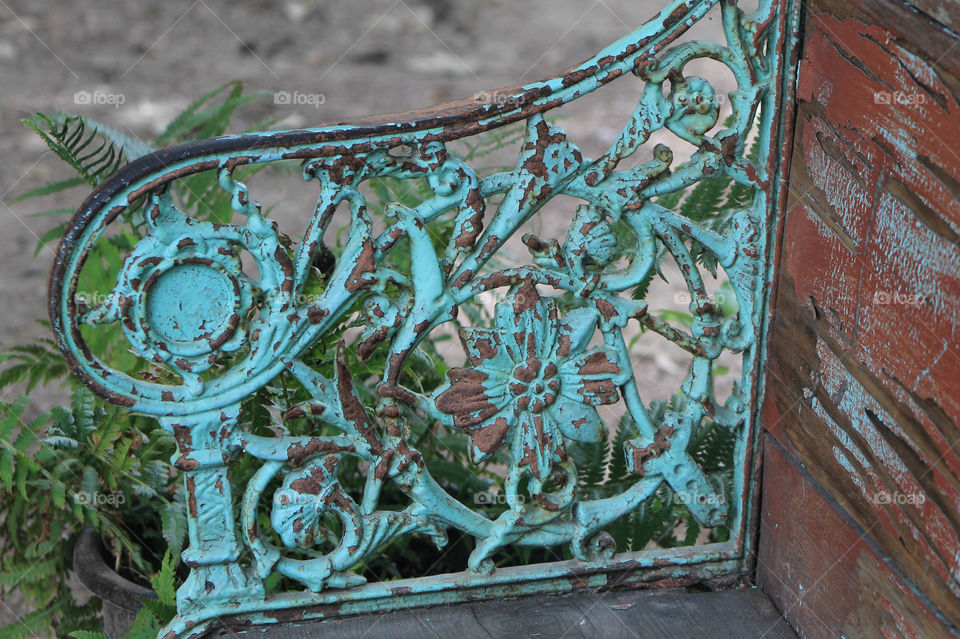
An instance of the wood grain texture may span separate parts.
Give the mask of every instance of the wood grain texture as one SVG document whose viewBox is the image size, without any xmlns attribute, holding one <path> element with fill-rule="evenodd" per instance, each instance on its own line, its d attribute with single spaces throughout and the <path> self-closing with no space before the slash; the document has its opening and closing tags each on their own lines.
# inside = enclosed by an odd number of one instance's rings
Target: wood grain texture
<svg viewBox="0 0 960 639">
<path fill-rule="evenodd" d="M 223 626 L 208 633 L 208 637 L 246 636 L 293 639 L 318 639 L 325 636 L 343 639 L 399 639 L 403 638 L 468 639 L 534 638 L 551 639 L 675 639 L 679 637 L 708 637 L 712 639 L 738 639 L 760 637 L 767 639 L 797 639 L 768 597 L 757 589 L 698 593 L 690 593 L 682 590 L 585 592 L 556 597 L 540 597 L 462 604 L 328 621 L 253 628 Z"/>
<path fill-rule="evenodd" d="M 819 0 L 816 9 L 837 19 L 854 18 L 866 24 L 880 25 L 895 37 L 899 45 L 924 58 L 929 65 L 940 73 L 944 81 L 956 83 L 956 77 L 960 72 L 960 58 L 952 47 L 956 43 L 960 27 L 960 2 L 952 0 L 948 3 L 941 0 L 931 0 L 930 4 L 938 5 L 945 10 L 939 14 L 939 19 L 918 9 L 918 5 L 904 0 Z"/>
<path fill-rule="evenodd" d="M 918 13 L 926 15 L 956 32 L 960 32 L 960 3 L 956 0 L 911 0 L 910 5 L 916 9 Z"/>
<path fill-rule="evenodd" d="M 923 48 L 925 31 L 903 33 L 905 24 L 892 20 L 903 8 L 893 1 L 811 2 L 806 20 L 787 210 L 783 224 L 774 320 L 770 334 L 766 398 L 761 422 L 891 562 L 903 578 L 903 589 L 914 585 L 950 623 L 960 627 L 960 355 L 956 335 L 960 320 L 960 82 Z M 795 507 L 780 514 L 798 521 L 765 522 L 759 537 L 770 556 L 796 567 L 811 558 L 780 537 L 783 548 L 770 548 L 777 538 L 763 539 L 769 527 L 799 525 L 815 529 L 821 513 Z M 816 617 L 839 619 L 852 600 L 837 596 L 811 602 L 810 636 L 838 636 L 817 631 Z M 823 533 L 823 552 L 843 551 L 843 536 Z M 920 600 L 900 599 L 899 615 L 922 615 Z M 924 25 L 933 42 L 945 34 L 926 17 L 914 15 L 914 25 Z M 885 580 L 880 572 L 850 572 L 851 578 Z M 768 474 L 763 498 L 780 488 Z M 786 592 L 796 588 L 787 572 Z"/>
<path fill-rule="evenodd" d="M 957 636 L 916 593 L 911 590 L 869 542 L 868 538 L 849 518 L 845 517 L 772 438 L 767 436 L 764 446 L 764 497 L 762 507 L 758 567 L 758 584 L 767 592 L 792 626 L 800 629 L 804 638 L 824 638 L 869 639 L 880 638 L 933 639 Z"/>
</svg>

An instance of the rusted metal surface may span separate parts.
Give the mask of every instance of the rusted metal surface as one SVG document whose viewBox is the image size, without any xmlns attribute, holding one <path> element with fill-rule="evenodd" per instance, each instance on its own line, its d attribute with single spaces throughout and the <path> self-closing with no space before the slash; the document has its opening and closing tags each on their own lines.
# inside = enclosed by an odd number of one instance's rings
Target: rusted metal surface
<svg viewBox="0 0 960 639">
<path fill-rule="evenodd" d="M 729 0 L 718 3 L 726 43 L 673 42 L 717 3 L 711 0 L 674 1 L 645 26 L 558 78 L 493 93 L 494 98 L 315 129 L 230 136 L 165 150 L 135 161 L 102 185 L 80 208 L 60 246 L 51 279 L 50 314 L 59 345 L 82 381 L 112 402 L 155 417 L 177 437 L 187 493 L 190 547 L 182 554 L 191 574 L 178 592 L 178 616 L 162 634 L 169 637 L 198 635 L 217 616 L 231 614 L 266 623 L 293 615 L 321 616 L 491 596 L 606 586 L 612 574 L 649 568 L 675 579 L 721 576 L 744 566 L 752 492 L 749 486 L 774 215 L 782 198 L 781 145 L 791 77 L 788 63 L 798 15 L 793 3 L 770 0 L 747 15 Z M 438 484 L 410 436 L 410 415 L 418 413 L 464 437 L 471 459 L 478 463 L 506 450 L 505 512 L 492 519 L 452 497 Z M 675 550 L 615 555 L 605 527 L 639 507 L 663 482 L 680 495 L 699 525 L 732 527 L 732 541 Z M 638 106 L 609 152 L 590 160 L 543 114 L 631 72 L 640 80 Z M 319 188 L 317 208 L 296 248 L 286 248 L 275 225 L 232 174 L 239 165 L 302 158 L 303 177 Z M 369 585 L 353 568 L 386 542 L 403 535 L 426 534 L 442 548 L 452 527 L 474 539 L 468 573 Z M 127 257 L 114 289 L 103 304 L 80 314 L 73 300 L 85 258 L 108 224 L 139 198 L 147 199 L 146 234 Z M 565 451 L 569 442 L 597 442 L 606 432 L 596 407 L 618 404 L 629 417 L 625 449 L 632 486 L 616 496 L 593 500 L 578 495 L 578 470 Z M 655 414 L 637 385 L 623 331 L 635 321 L 692 355 L 691 369 L 680 390 L 684 400 Z M 725 175 L 753 194 L 752 203 L 736 211 L 721 234 L 656 203 L 654 197 Z M 287 411 L 285 419 L 313 419 L 317 434 L 293 436 L 281 426 L 271 438 L 243 430 L 240 403 L 283 373 L 312 397 Z M 450 368 L 447 382 L 429 393 L 401 383 L 411 355 L 432 330 L 457 320 L 468 362 Z M 448 151 L 445 143 L 521 120 L 527 125 L 514 169 L 483 178 Z M 657 251 L 668 253 L 679 267 L 690 295 L 691 329 L 672 326 L 630 293 L 655 269 Z M 546 202 L 560 194 L 580 199 L 563 243 L 524 235 L 532 263 L 503 269 L 492 258 Z M 200 171 L 215 171 L 244 224 L 215 224 L 191 218 L 177 208 L 166 187 Z M 724 497 L 687 450 L 691 437 L 709 421 L 737 436 L 733 495 Z M 172 374 L 166 383 L 131 377 L 108 367 L 86 347 L 83 330 L 122 330 L 136 352 Z M 388 203 L 389 228 L 376 232 L 360 186 L 378 177 L 426 180 L 432 195 L 414 207 Z M 316 299 L 302 300 L 337 207 L 350 212 L 342 250 Z M 566 546 L 576 560 L 494 571 L 493 555 L 505 545 Z M 358 308 L 367 323 L 357 338 L 337 345 L 329 377 L 307 364 L 304 355 Z M 729 122 L 719 125 L 718 95 L 705 79 L 683 74 L 688 62 L 710 58 L 726 66 L 737 81 Z M 372 403 L 363 403 L 345 354 L 350 347 L 363 357 L 385 348 L 385 366 Z M 713 258 L 729 279 L 740 311 L 729 317 L 707 290 L 692 244 Z M 724 352 L 742 354 L 743 374 L 726 402 L 714 397 L 713 363 Z M 697 148 L 689 163 L 675 164 L 671 149 L 657 144 L 650 162 L 626 162 L 660 129 Z M 489 291 L 500 297 L 490 324 L 472 325 L 457 317 L 461 305 Z M 341 462 L 359 458 L 368 475 L 361 495 L 352 495 L 339 481 Z M 637 243 L 623 262 L 614 261 L 613 223 L 629 225 Z M 233 485 L 229 467 L 241 455 L 261 463 L 246 486 Z M 403 510 L 377 509 L 385 484 L 395 484 L 411 501 Z M 384 267 L 384 257 L 402 241 L 412 254 L 410 273 Z M 307 590 L 267 596 L 263 581 L 275 571 Z M 451 211 L 454 231 L 445 249 L 435 247 L 428 230 Z M 330 516 L 340 521 L 335 541 L 320 548 Z M 756 137 L 756 156 L 747 155 L 748 134 Z"/>
<path fill-rule="evenodd" d="M 906 587 L 919 589 L 923 605 L 909 598 L 902 600 L 904 616 L 929 605 L 954 630 L 960 626 L 960 435 L 960 365 L 956 329 L 960 321 L 960 158 L 956 150 L 960 128 L 960 82 L 944 65 L 955 65 L 956 55 L 924 51 L 950 33 L 915 11 L 898 21 L 894 2 L 813 2 L 805 19 L 804 57 L 800 65 L 789 198 L 785 216 L 769 360 L 764 425 L 894 564 Z M 829 618 L 851 601 L 806 593 L 817 615 Z M 785 508 L 782 516 L 798 516 L 816 536 L 821 526 L 806 509 Z M 779 561 L 792 564 L 809 560 L 802 550 L 779 549 Z M 771 520 L 760 534 L 778 535 L 771 526 L 788 524 Z M 832 546 L 846 538 L 838 535 L 821 540 Z M 788 575 L 789 588 L 796 588 L 796 575 Z"/>
</svg>

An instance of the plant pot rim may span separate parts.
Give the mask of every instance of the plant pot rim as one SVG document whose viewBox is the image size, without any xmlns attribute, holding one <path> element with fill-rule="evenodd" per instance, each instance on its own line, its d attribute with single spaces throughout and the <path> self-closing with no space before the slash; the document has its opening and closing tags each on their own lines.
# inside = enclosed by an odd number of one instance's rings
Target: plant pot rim
<svg viewBox="0 0 960 639">
<path fill-rule="evenodd" d="M 141 600 L 145 598 L 156 599 L 156 593 L 123 577 L 112 569 L 104 560 L 104 549 L 99 537 L 92 528 L 86 528 L 80 534 L 73 552 L 73 569 L 83 586 L 93 595 L 108 603 L 128 611 L 134 614 L 142 605 Z"/>
</svg>

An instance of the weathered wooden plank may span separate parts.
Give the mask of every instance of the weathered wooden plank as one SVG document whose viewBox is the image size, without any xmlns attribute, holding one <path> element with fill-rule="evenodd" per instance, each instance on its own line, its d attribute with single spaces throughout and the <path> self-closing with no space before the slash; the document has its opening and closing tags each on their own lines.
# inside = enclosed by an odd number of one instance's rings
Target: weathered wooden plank
<svg viewBox="0 0 960 639">
<path fill-rule="evenodd" d="M 825 311 L 817 305 L 811 308 L 798 300 L 791 277 L 784 271 L 779 290 L 778 318 L 775 326 L 771 380 L 764 420 L 774 433 L 866 532 L 953 622 L 960 618 L 960 606 L 953 588 L 956 571 L 956 508 L 952 507 L 953 493 L 928 481 L 942 475 L 944 482 L 955 481 L 951 473 L 936 470 L 943 461 L 932 458 L 929 466 L 907 450 L 906 443 L 891 432 L 885 432 L 867 416 L 871 413 L 883 424 L 898 424 L 905 433 L 912 433 L 919 440 L 924 429 L 914 416 L 914 409 L 889 392 L 883 381 L 851 356 L 848 350 L 834 337 Z M 801 520 L 812 515 L 803 510 L 795 510 L 791 515 Z"/>
<path fill-rule="evenodd" d="M 798 87 L 799 100 L 786 219 L 783 225 L 775 315 L 770 336 L 766 402 L 762 422 L 902 573 L 906 583 L 914 585 L 954 624 L 960 624 L 960 402 L 960 360 L 956 332 L 960 320 L 960 159 L 957 147 L 960 118 L 957 78 L 944 71 L 945 48 L 932 58 L 920 45 L 925 33 L 902 34 L 905 25 L 869 24 L 872 16 L 886 20 L 902 11 L 894 1 L 812 2 L 809 9 Z M 840 596 L 812 600 L 815 615 L 835 617 L 846 601 Z M 793 507 L 787 513 L 812 529 L 821 513 Z M 787 545 L 780 560 L 798 563 L 810 558 Z M 927 30 L 935 41 L 945 33 L 927 20 Z M 763 495 L 781 489 L 769 474 Z M 788 575 L 786 589 L 799 587 Z M 826 535 L 824 543 L 841 543 Z M 816 625 L 815 616 L 801 621 Z"/>
<path fill-rule="evenodd" d="M 951 16 L 960 17 L 960 1 L 930 0 L 929 4 L 944 7 L 951 17 L 920 10 L 917 3 L 904 0 L 818 0 L 812 8 L 818 12 L 826 13 L 838 19 L 854 18 L 866 24 L 882 25 L 884 29 L 896 35 L 899 44 L 924 57 L 943 76 L 943 80 L 957 86 L 956 76 L 960 75 L 960 58 L 952 48 L 960 31 L 960 21 Z"/>
<path fill-rule="evenodd" d="M 757 589 L 693 593 L 681 590 L 582 592 L 559 597 L 535 597 L 512 600 L 489 601 L 303 624 L 285 624 L 277 627 L 249 629 L 223 626 L 210 632 L 209 637 L 243 636 L 249 633 L 258 637 L 283 637 L 289 639 L 311 639 L 320 637 L 397 639 L 409 637 L 475 639 L 499 639 L 503 637 L 540 637 L 544 639 L 583 639 L 601 637 L 608 639 L 675 639 L 679 637 L 709 637 L 713 639 L 741 639 L 745 637 L 763 637 L 767 639 L 787 639 L 796 637 L 767 596 Z"/>
<path fill-rule="evenodd" d="M 955 31 L 960 31 L 960 3 L 955 0 L 911 0 L 911 5 L 917 9 L 920 13 L 927 15 L 946 26 L 951 28 Z"/>
<path fill-rule="evenodd" d="M 844 517 L 770 437 L 765 441 L 764 464 L 765 488 L 762 508 L 758 568 L 758 580 L 793 626 L 801 628 L 805 637 L 880 638 L 932 639 L 958 636 L 939 619 L 927 603 L 915 594 L 877 553 L 860 530 L 848 518 Z"/>
</svg>

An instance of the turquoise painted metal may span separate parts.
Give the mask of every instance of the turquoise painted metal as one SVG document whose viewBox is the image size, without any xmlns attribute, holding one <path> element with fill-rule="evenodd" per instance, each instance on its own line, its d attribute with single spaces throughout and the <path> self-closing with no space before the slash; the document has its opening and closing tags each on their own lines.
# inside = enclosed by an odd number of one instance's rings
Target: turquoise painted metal
<svg viewBox="0 0 960 639">
<path fill-rule="evenodd" d="M 781 107 L 789 98 L 796 9 L 791 3 L 766 0 L 750 15 L 728 0 L 719 3 L 726 43 L 673 42 L 717 3 L 713 0 L 673 2 L 646 25 L 560 77 L 425 111 L 370 119 L 353 125 L 229 136 L 168 149 L 130 163 L 102 185 L 80 208 L 60 246 L 51 281 L 50 312 L 57 340 L 78 377 L 115 404 L 155 416 L 180 442 L 175 465 L 185 476 L 189 505 L 188 579 L 178 591 L 178 616 L 162 634 L 168 637 L 197 636 L 224 614 L 259 623 L 388 609 L 485 596 L 554 591 L 666 576 L 715 576 L 743 570 L 749 560 L 750 472 L 774 218 L 780 191 Z M 475 463 L 509 450 L 502 489 L 508 508 L 492 520 L 444 492 L 408 436 L 411 411 L 462 434 Z M 723 544 L 615 555 L 604 527 L 638 507 L 663 482 L 691 498 L 685 502 L 702 526 L 732 525 L 734 538 Z M 275 225 L 232 174 L 237 165 L 302 158 L 304 177 L 319 187 L 317 207 L 296 249 L 285 248 Z M 631 72 L 639 79 L 639 104 L 613 146 L 598 159 L 588 159 L 544 114 Z M 466 573 L 369 585 L 352 569 L 385 542 L 402 535 L 426 534 L 442 548 L 452 527 L 476 540 Z M 595 442 L 606 432 L 596 407 L 620 403 L 636 425 L 625 445 L 634 484 L 619 496 L 596 500 L 579 498 L 577 469 L 566 453 L 566 442 Z M 653 419 L 637 385 L 623 332 L 635 321 L 692 355 L 683 406 Z M 133 202 L 148 197 L 148 234 L 131 252 L 107 301 L 81 313 L 73 301 L 85 257 L 109 223 Z M 423 394 L 400 383 L 409 356 L 430 332 L 457 319 L 459 306 L 487 292 L 499 296 L 490 326 L 461 324 L 466 363 L 450 369 L 445 385 Z M 261 437 L 241 429 L 240 403 L 282 373 L 292 375 L 313 397 L 289 413 L 337 430 L 335 435 Z M 724 233 L 714 232 L 658 204 L 652 198 L 723 174 L 754 191 L 753 204 L 738 211 Z M 671 326 L 629 293 L 650 274 L 662 249 L 676 259 L 687 285 L 693 322 L 689 332 Z M 524 120 L 525 137 L 514 169 L 482 178 L 448 151 L 445 143 Z M 200 171 L 216 171 L 244 224 L 222 225 L 194 220 L 177 209 L 166 187 L 175 180 Z M 738 435 L 735 495 L 721 496 L 685 448 L 707 418 Z M 525 234 L 530 264 L 500 269 L 491 258 L 547 201 L 561 194 L 579 199 L 563 243 Z M 88 350 L 80 326 L 110 328 L 118 325 L 138 353 L 175 374 L 180 383 L 147 381 L 112 370 Z M 360 186 L 366 179 L 385 177 L 427 180 L 433 194 L 415 207 L 391 204 L 392 226 L 375 233 Z M 367 326 L 351 344 L 339 343 L 331 378 L 304 364 L 301 356 L 362 303 Z M 319 297 L 302 302 L 314 261 L 339 206 L 350 211 L 346 243 Z M 694 240 L 717 259 L 735 290 L 740 313 L 729 318 L 708 292 L 689 245 Z M 348 347 L 365 357 L 384 344 L 388 354 L 373 406 L 362 404 L 343 354 Z M 719 100 L 708 80 L 683 74 L 686 64 L 703 57 L 725 64 L 736 80 L 729 127 L 718 125 Z M 573 561 L 495 570 L 490 556 L 506 545 L 569 546 Z M 723 405 L 713 397 L 712 364 L 724 350 L 743 354 L 743 375 Z M 649 161 L 620 168 L 657 131 L 664 129 L 697 148 L 689 162 L 675 166 L 670 148 L 657 144 Z M 349 456 L 364 461 L 369 476 L 358 500 L 338 483 L 339 465 Z M 626 263 L 615 261 L 613 223 L 627 223 L 637 241 Z M 455 210 L 454 234 L 440 253 L 428 234 L 431 222 Z M 275 570 L 305 586 L 305 591 L 267 596 L 262 581 Z M 399 486 L 410 500 L 403 511 L 379 511 L 378 498 L 387 482 Z M 229 467 L 242 455 L 262 463 L 246 487 L 232 484 Z M 413 252 L 411 273 L 383 267 L 384 257 L 403 240 Z M 318 551 L 328 514 L 339 519 L 339 538 L 328 552 Z M 756 161 L 744 152 L 749 129 L 759 137 Z M 261 530 L 260 504 L 272 498 L 268 530 Z M 559 304 L 564 293 L 578 303 Z"/>
</svg>

